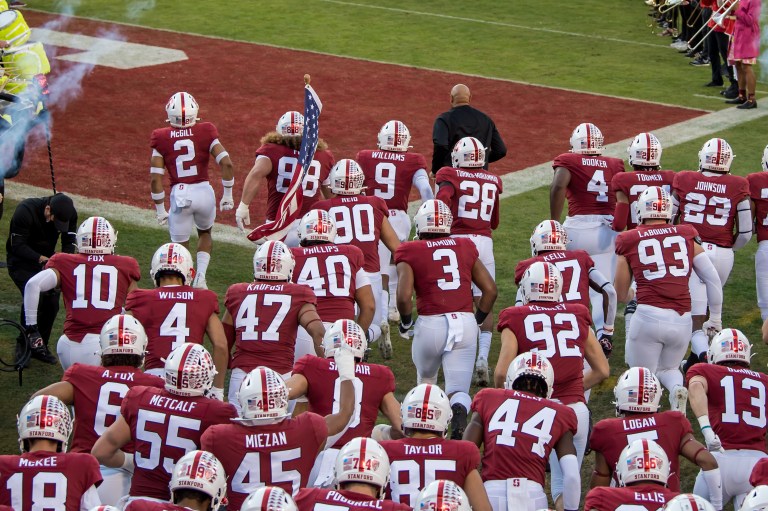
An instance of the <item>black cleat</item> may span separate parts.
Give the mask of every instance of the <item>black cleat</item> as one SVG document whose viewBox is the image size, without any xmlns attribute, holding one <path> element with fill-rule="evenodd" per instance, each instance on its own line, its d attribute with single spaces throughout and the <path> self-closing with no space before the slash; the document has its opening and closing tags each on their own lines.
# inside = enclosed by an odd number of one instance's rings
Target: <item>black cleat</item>
<svg viewBox="0 0 768 511">
<path fill-rule="evenodd" d="M 467 410 L 462 404 L 457 403 L 451 406 L 453 414 L 451 421 L 451 439 L 456 440 L 461 440 L 467 425 Z"/>
<path fill-rule="evenodd" d="M 32 349 L 31 357 L 48 364 L 56 364 L 58 361 L 57 357 L 50 352 L 47 346 L 43 345 Z"/>
</svg>

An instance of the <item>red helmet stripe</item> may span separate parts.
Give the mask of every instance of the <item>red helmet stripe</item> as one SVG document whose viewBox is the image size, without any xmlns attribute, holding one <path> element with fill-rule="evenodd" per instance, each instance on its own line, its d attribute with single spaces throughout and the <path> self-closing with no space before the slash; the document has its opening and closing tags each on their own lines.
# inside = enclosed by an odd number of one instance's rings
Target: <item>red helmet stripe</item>
<svg viewBox="0 0 768 511">
<path fill-rule="evenodd" d="M 721 161 L 722 143 L 722 139 L 718 138 L 717 142 L 716 165 L 721 165 Z"/>
<path fill-rule="evenodd" d="M 93 220 L 92 230 L 91 241 L 91 246 L 92 248 L 96 248 L 96 237 L 98 230 L 98 217 L 94 217 Z"/>
<path fill-rule="evenodd" d="M 189 342 L 185 347 L 179 366 L 179 370 L 177 376 L 177 388 L 182 390 L 182 385 L 183 381 L 182 374 L 188 358 L 190 353 L 193 348 L 194 344 Z"/>
<path fill-rule="evenodd" d="M 181 118 L 182 116 L 181 122 L 182 126 L 186 126 L 186 111 L 185 98 L 185 94 L 181 92 L 180 96 L 181 108 Z"/>
<path fill-rule="evenodd" d="M 645 368 L 639 367 L 639 385 L 637 403 L 639 405 L 643 403 L 643 398 L 645 391 Z"/>
<path fill-rule="evenodd" d="M 277 245 L 276 242 L 271 242 L 269 248 L 267 261 L 266 266 L 267 264 L 267 272 L 270 273 L 274 272 L 275 269 L 273 263 L 273 259 L 275 254 L 275 250 Z"/>
<path fill-rule="evenodd" d="M 46 427 L 47 419 L 47 409 L 49 397 L 46 395 L 42 396 L 42 400 L 39 421 L 40 421 L 39 425 L 42 429 Z"/>
<path fill-rule="evenodd" d="M 443 510 L 444 501 L 443 503 L 444 498 L 443 494 L 445 489 L 445 481 L 441 480 L 438 485 L 436 506 L 434 510 L 439 511 Z"/>
<path fill-rule="evenodd" d="M 550 280 L 550 265 L 545 263 L 544 284 L 544 292 L 547 293 L 549 292 Z"/>
<path fill-rule="evenodd" d="M 649 447 L 647 439 L 642 439 L 643 455 L 643 471 L 646 472 L 650 469 L 650 456 Z"/>
<path fill-rule="evenodd" d="M 740 345 L 737 332 L 735 329 L 731 329 L 732 337 L 732 352 L 736 352 L 740 351 Z"/>
<path fill-rule="evenodd" d="M 197 474 L 200 462 L 203 455 L 203 451 L 198 451 L 195 455 L 190 472 L 189 477 L 192 479 L 197 479 Z"/>
<path fill-rule="evenodd" d="M 399 127 L 400 123 L 398 121 L 394 121 L 394 145 L 399 145 Z"/>
<path fill-rule="evenodd" d="M 171 243 L 168 248 L 167 257 L 167 264 L 172 264 L 173 260 L 174 245 L 175 244 Z"/>
<path fill-rule="evenodd" d="M 265 511 L 269 511 L 269 503 L 272 491 L 272 487 L 266 487 L 265 491 L 262 496 L 261 509 Z"/>
<path fill-rule="evenodd" d="M 266 412 L 269 409 L 268 404 L 268 391 L 267 374 L 267 370 L 264 368 L 260 368 L 260 375 L 262 390 L 262 411 Z"/>
<path fill-rule="evenodd" d="M 697 502 L 696 501 L 694 496 L 688 493 L 687 497 L 692 511 L 699 511 L 699 507 Z"/>
<path fill-rule="evenodd" d="M 119 315 L 118 324 L 118 346 L 123 346 L 124 326 L 124 319 L 125 317 L 123 314 Z"/>
<path fill-rule="evenodd" d="M 430 395 L 431 393 L 431 385 L 428 385 L 426 388 L 422 405 L 421 421 L 426 423 Z"/>
<path fill-rule="evenodd" d="M 646 139 L 646 160 L 650 160 L 651 158 L 651 147 L 652 149 L 651 137 L 650 133 L 645 133 Z"/>
<path fill-rule="evenodd" d="M 480 162 L 479 148 L 474 137 L 470 137 L 470 141 L 472 142 L 474 149 L 473 148 L 474 157 L 474 161 L 478 162 L 479 160 Z"/>
<path fill-rule="evenodd" d="M 360 453 L 358 464 L 358 471 L 363 473 L 364 469 L 366 456 L 367 441 L 366 438 L 361 438 Z"/>
<path fill-rule="evenodd" d="M 586 145 L 589 150 L 592 146 L 592 136 L 591 138 L 592 130 L 592 126 L 589 122 L 586 125 Z"/>
</svg>

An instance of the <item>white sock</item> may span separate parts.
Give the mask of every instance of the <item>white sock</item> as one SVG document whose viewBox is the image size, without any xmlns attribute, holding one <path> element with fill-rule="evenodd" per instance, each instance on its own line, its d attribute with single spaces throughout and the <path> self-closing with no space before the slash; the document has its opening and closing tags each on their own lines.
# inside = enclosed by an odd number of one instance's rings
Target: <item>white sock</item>
<svg viewBox="0 0 768 511">
<path fill-rule="evenodd" d="M 383 315 L 382 317 L 384 321 L 387 321 L 388 315 L 388 308 L 389 304 L 390 296 L 387 290 L 382 290 L 381 297 L 381 302 L 379 303 L 383 304 L 382 309 L 383 307 Z"/>
<path fill-rule="evenodd" d="M 684 380 L 682 372 L 678 369 L 667 369 L 665 370 L 657 371 L 656 375 L 662 385 L 672 394 L 677 387 L 682 387 L 684 384 Z"/>
<path fill-rule="evenodd" d="M 370 339 L 369 339 L 371 343 L 375 342 L 380 338 L 382 333 L 381 328 L 381 326 L 376 324 L 371 324 L 368 329 L 368 331 Z"/>
<path fill-rule="evenodd" d="M 480 331 L 479 340 L 479 344 L 478 359 L 483 359 L 487 360 L 488 358 L 491 345 L 492 337 L 492 332 L 488 331 Z"/>
<path fill-rule="evenodd" d="M 692 350 L 695 355 L 699 355 L 703 352 L 708 352 L 709 338 L 703 330 L 700 329 L 693 332 L 691 339 Z"/>
<path fill-rule="evenodd" d="M 199 251 L 198 250 L 196 259 L 197 263 L 196 273 L 205 277 L 208 265 L 209 265 L 211 257 L 210 253 Z"/>
<path fill-rule="evenodd" d="M 450 398 L 450 403 L 452 407 L 455 404 L 459 404 L 464 407 L 468 412 L 471 405 L 471 400 L 470 396 L 466 393 L 462 392 L 455 392 Z"/>
<path fill-rule="evenodd" d="M 389 307 L 391 309 L 396 309 L 397 307 L 396 303 L 397 277 L 396 265 L 389 265 L 388 268 L 389 281 L 388 285 L 389 297 L 390 298 Z"/>
</svg>

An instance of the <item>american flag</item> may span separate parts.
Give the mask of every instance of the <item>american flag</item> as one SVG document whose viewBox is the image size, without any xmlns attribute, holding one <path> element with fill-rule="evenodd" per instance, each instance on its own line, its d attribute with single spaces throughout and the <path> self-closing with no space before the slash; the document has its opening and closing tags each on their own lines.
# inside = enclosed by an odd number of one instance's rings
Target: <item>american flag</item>
<svg viewBox="0 0 768 511">
<path fill-rule="evenodd" d="M 302 205 L 303 195 L 302 187 L 303 179 L 313 160 L 319 137 L 319 118 L 322 108 L 322 103 L 313 88 L 308 83 L 305 87 L 304 114 L 305 120 L 298 162 L 288 188 L 281 201 L 275 219 L 256 228 L 247 235 L 248 239 L 259 245 L 271 240 L 284 240 L 292 224 L 297 218 Z"/>
</svg>

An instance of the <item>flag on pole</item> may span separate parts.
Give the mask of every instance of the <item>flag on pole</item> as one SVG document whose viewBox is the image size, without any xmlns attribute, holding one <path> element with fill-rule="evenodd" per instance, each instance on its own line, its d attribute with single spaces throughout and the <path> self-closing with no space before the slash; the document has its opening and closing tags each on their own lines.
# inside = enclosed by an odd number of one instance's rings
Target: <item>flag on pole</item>
<svg viewBox="0 0 768 511">
<path fill-rule="evenodd" d="M 297 218 L 302 205 L 303 197 L 303 180 L 313 160 L 319 137 L 319 118 L 322 107 L 322 103 L 313 88 L 307 83 L 305 87 L 304 110 L 304 126 L 298 161 L 288 188 L 279 205 L 276 218 L 254 229 L 247 235 L 248 239 L 259 245 L 271 240 L 284 240 L 292 224 Z"/>
</svg>

